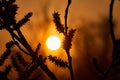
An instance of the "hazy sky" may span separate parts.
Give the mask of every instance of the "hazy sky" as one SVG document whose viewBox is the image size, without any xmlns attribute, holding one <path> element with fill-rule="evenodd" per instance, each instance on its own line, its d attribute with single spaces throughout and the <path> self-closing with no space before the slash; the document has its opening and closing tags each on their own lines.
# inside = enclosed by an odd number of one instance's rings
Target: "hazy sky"
<svg viewBox="0 0 120 80">
<path fill-rule="evenodd" d="M 24 26 L 28 26 L 24 29 L 23 28 L 23 32 L 27 38 L 27 39 L 31 41 L 31 40 L 36 39 L 37 41 L 36 37 L 39 38 L 39 37 L 37 36 L 43 36 L 39 39 L 42 39 L 42 37 L 44 37 L 45 33 L 50 33 L 46 31 L 45 31 L 48 27 L 49 25 L 50 27 L 49 23 L 51 23 L 53 19 L 52 20 L 52 16 L 53 12 L 58 11 L 61 15 L 62 22 L 64 23 L 64 11 L 66 6 L 67 0 L 16 0 L 16 4 L 17 3 L 19 7 L 18 12 L 16 16 L 17 17 L 16 19 L 18 20 L 22 18 L 23 16 L 29 12 L 33 12 L 33 15 L 29 23 Z M 109 6 L 110 0 L 72 0 L 72 3 L 70 7 L 68 21 L 69 24 L 68 24 L 70 28 L 76 28 L 83 27 L 80 25 L 84 25 L 85 23 L 90 21 L 97 22 L 102 18 L 100 17 L 108 17 L 109 11 Z M 5 48 L 5 43 L 9 41 L 10 39 L 9 34 L 5 31 L 0 31 L 0 51 L 3 51 Z M 119 0 L 115 0 L 114 12 L 114 16 L 113 16 L 117 24 L 117 26 L 120 26 L 120 2 Z M 120 33 L 117 32 L 120 31 L 120 28 L 118 27 L 115 29 L 117 37 L 119 37 L 120 39 Z M 76 51 L 77 54 L 80 49 L 81 53 L 82 53 L 86 52 L 81 49 L 77 48 L 78 51 Z M 79 34 L 83 33 L 89 35 L 89 33 L 87 34 L 87 32 L 85 29 Z M 78 42 L 79 46 L 84 46 L 81 44 L 85 44 Z M 104 45 L 99 44 L 95 43 L 98 45 L 103 46 Z M 80 80 L 85 80 L 85 77 L 82 77 L 84 78 Z M 88 73 L 87 72 L 84 76 L 88 75 Z M 81 61 L 79 62 L 82 62 L 78 64 L 80 64 L 84 63 Z M 75 40 L 79 41 L 79 38 Z M 81 37 L 81 35 L 80 35 L 77 37 Z M 73 64 L 77 64 L 79 63 L 75 63 Z M 31 46 L 35 46 L 35 43 L 34 45 Z M 81 42 L 83 42 L 82 39 Z M 83 57 L 82 60 L 84 60 Z M 76 59 L 74 60 L 79 60 L 77 59 Z M 39 34 L 40 34 L 42 35 L 38 35 Z M 75 44 L 74 46 L 76 46 Z M 100 46 L 96 46 L 98 47 Z M 100 48 L 99 50 L 101 50 Z M 95 52 L 94 50 L 93 52 Z M 79 56 L 81 56 L 80 54 Z M 76 58 L 78 58 L 77 56 Z M 91 32 L 92 34 L 92 31 Z M 94 41 L 93 42 L 94 44 Z M 87 56 L 88 58 L 88 55 Z"/>
<path fill-rule="evenodd" d="M 102 16 L 108 16 L 109 8 L 109 6 L 110 0 L 98 0 L 100 1 L 96 0 L 73 0 L 69 11 L 69 23 L 70 27 L 73 26 L 71 27 L 76 27 L 81 26 L 79 25 L 83 22 L 81 21 L 88 20 L 97 20 Z M 67 0 L 30 0 L 32 1 L 28 0 L 17 0 L 17 2 L 15 3 L 17 3 L 19 7 L 18 12 L 18 16 L 17 14 L 18 19 L 20 19 L 28 12 L 33 12 L 33 16 L 31 20 L 35 22 L 35 23 L 39 23 L 39 20 L 42 20 L 44 18 L 43 15 L 48 17 L 52 20 L 52 14 L 54 11 L 58 11 L 61 15 L 62 21 L 64 21 L 64 11 L 66 6 Z M 120 12 L 119 7 L 120 9 L 120 2 L 117 2 L 120 0 L 116 0 L 115 2 L 114 13 L 114 17 L 118 24 L 119 25 L 120 25 L 119 20 L 120 22 L 120 15 L 119 17 Z M 4 34 L 4 32 L 0 32 L 0 37 L 3 37 L 3 34 L 7 35 L 6 31 Z M 0 43 L 4 43 L 7 41 L 4 42 L 4 40 L 7 40 L 5 36 L 4 38 L 1 39 L 4 39 L 0 41 Z M 44 13 L 43 12 L 45 8 L 47 8 L 46 13 L 46 15 L 44 15 Z M 38 15 L 40 19 L 41 17 L 41 19 L 38 20 Z M 118 28 L 117 30 L 119 30 Z"/>
</svg>

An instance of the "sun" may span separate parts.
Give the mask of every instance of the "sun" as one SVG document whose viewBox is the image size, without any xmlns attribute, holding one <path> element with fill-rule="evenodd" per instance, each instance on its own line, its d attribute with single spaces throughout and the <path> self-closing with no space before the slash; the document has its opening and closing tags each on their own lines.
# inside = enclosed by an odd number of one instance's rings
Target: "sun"
<svg viewBox="0 0 120 80">
<path fill-rule="evenodd" d="M 52 50 L 57 50 L 60 46 L 60 39 L 56 36 L 52 36 L 48 37 L 48 39 L 46 40 L 46 44 L 49 49 Z"/>
</svg>

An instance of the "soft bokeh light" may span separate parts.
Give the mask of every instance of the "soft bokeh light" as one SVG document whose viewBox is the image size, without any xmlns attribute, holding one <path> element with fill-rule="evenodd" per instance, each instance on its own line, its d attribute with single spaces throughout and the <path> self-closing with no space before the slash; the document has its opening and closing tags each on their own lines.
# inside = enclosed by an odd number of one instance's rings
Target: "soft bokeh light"
<svg viewBox="0 0 120 80">
<path fill-rule="evenodd" d="M 60 46 L 60 39 L 56 36 L 52 36 L 48 37 L 48 38 L 46 42 L 47 47 L 51 50 L 57 50 Z"/>
</svg>

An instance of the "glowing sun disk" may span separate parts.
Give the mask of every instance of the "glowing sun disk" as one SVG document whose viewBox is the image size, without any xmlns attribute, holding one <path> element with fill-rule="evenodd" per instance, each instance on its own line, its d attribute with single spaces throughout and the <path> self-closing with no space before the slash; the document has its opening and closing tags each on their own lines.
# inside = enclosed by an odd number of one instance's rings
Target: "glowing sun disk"
<svg viewBox="0 0 120 80">
<path fill-rule="evenodd" d="M 60 46 L 60 39 L 56 36 L 52 36 L 48 37 L 48 38 L 46 42 L 47 47 L 51 50 L 57 50 Z"/>
</svg>

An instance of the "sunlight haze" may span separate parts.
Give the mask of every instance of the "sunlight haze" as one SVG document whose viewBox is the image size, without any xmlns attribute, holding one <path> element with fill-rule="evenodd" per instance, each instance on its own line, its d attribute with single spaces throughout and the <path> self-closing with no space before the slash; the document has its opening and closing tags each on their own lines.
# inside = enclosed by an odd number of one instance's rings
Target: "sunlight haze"
<svg viewBox="0 0 120 80">
<path fill-rule="evenodd" d="M 96 73 L 92 64 L 92 59 L 95 58 L 99 58 L 100 60 L 99 62 L 100 66 L 104 65 L 105 61 L 109 63 L 111 58 L 111 54 L 112 44 L 113 46 L 111 39 L 109 35 L 109 25 L 107 21 L 109 16 L 109 6 L 110 0 L 72 0 L 72 3 L 69 9 L 68 18 L 68 25 L 69 29 L 76 29 L 75 36 L 73 37 L 72 46 L 70 50 L 70 52 L 73 58 L 72 59 L 74 63 L 73 62 L 73 67 L 76 79 L 74 80 L 87 80 L 89 79 L 94 80 L 95 78 Z M 65 59 L 63 60 L 67 60 L 67 58 L 65 54 L 65 50 L 63 50 L 63 46 L 62 44 L 64 39 L 63 34 L 60 34 L 56 29 L 55 25 L 53 21 L 53 13 L 57 11 L 60 15 L 61 23 L 64 24 L 64 12 L 66 7 L 67 1 L 68 0 L 16 0 L 16 3 L 19 7 L 17 12 L 16 19 L 18 21 L 24 17 L 28 12 L 33 12 L 33 16 L 29 19 L 31 20 L 21 27 L 21 30 L 28 42 L 32 47 L 32 48 L 35 52 L 36 47 L 38 43 L 41 43 L 39 54 L 47 56 L 50 54 L 52 55 L 56 55 L 59 57 Z M 120 40 L 120 1 L 116 0 L 113 13 L 113 17 L 115 25 L 115 30 L 114 28 L 115 33 L 115 37 Z M 60 69 L 53 64 L 52 64 L 48 62 L 47 64 L 49 64 L 52 71 L 56 73 L 57 77 L 61 80 L 66 80 L 66 76 L 68 80 L 69 80 L 69 77 L 68 72 L 65 68 L 66 72 L 60 68 Z M 11 40 L 10 34 L 4 30 L 0 32 L 0 49 L 1 55 L 5 50 L 5 44 Z M 46 40 L 53 35 L 54 35 L 58 37 L 58 43 L 48 42 L 47 44 Z M 53 47 L 54 44 L 58 44 L 57 47 Z M 51 43 L 50 45 L 49 47 L 49 43 Z"/>
</svg>

